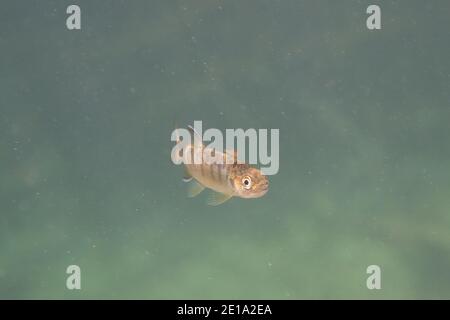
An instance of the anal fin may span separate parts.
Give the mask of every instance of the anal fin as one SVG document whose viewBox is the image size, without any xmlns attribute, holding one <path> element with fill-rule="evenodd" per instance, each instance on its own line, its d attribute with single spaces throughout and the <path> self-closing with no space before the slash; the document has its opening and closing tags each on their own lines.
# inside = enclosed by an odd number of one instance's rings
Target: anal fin
<svg viewBox="0 0 450 320">
<path fill-rule="evenodd" d="M 188 197 L 194 197 L 201 193 L 205 188 L 205 187 L 195 180 L 191 178 L 191 180 L 188 184 Z"/>
<path fill-rule="evenodd" d="M 208 196 L 207 204 L 212 206 L 216 206 L 221 204 L 225 202 L 233 196 L 229 194 L 220 193 L 216 192 L 211 192 Z"/>
</svg>

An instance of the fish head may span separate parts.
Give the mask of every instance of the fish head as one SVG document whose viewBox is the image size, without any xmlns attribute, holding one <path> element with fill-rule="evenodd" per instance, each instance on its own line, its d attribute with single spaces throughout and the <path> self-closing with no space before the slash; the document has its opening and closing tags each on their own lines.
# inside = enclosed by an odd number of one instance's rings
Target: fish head
<svg viewBox="0 0 450 320">
<path fill-rule="evenodd" d="M 233 178 L 232 180 L 236 195 L 242 198 L 257 198 L 263 196 L 268 191 L 269 183 L 268 178 L 262 174 L 260 170 L 245 165 Z"/>
</svg>

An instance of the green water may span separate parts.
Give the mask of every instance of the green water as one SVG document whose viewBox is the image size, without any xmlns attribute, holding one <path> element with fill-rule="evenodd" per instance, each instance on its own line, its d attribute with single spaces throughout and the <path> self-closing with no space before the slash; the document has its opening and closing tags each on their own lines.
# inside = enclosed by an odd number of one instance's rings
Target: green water
<svg viewBox="0 0 450 320">
<path fill-rule="evenodd" d="M 450 5 L 448 1 L 379 1 L 382 13 L 382 30 L 370 31 L 366 27 L 368 1 L 234 1 L 75 1 L 81 8 L 81 30 L 68 31 L 66 25 L 68 1 L 6 1 L 0 3 L 0 298 L 244 298 L 267 299 L 334 298 L 450 298 L 450 40 Z M 254 200 L 233 199 L 218 207 L 205 206 L 206 194 L 187 199 L 181 169 L 170 162 L 170 135 L 175 123 L 185 126 L 201 119 L 205 128 L 280 128 L 280 172 L 270 178 L 270 191 L 262 198 Z M 81 290 L 66 289 L 66 268 L 73 263 L 81 268 Z M 381 291 L 366 288 L 366 267 L 375 264 L 381 267 Z"/>
</svg>

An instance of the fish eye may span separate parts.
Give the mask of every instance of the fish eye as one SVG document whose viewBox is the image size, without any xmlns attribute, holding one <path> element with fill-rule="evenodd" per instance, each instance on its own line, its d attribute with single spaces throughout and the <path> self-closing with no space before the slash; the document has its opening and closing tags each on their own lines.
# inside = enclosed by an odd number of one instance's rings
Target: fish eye
<svg viewBox="0 0 450 320">
<path fill-rule="evenodd" d="M 251 178 L 247 176 L 243 178 L 242 181 L 243 184 L 245 189 L 250 189 L 251 187 Z"/>
</svg>

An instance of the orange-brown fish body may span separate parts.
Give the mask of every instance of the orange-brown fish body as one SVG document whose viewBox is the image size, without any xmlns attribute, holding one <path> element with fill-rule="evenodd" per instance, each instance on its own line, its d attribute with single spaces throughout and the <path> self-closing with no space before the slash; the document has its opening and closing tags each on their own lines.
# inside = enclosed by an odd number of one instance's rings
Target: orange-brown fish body
<svg viewBox="0 0 450 320">
<path fill-rule="evenodd" d="M 223 153 L 205 148 L 203 144 L 196 146 L 192 144 L 185 148 L 183 157 L 186 170 L 186 175 L 185 180 L 195 179 L 190 188 L 189 195 L 194 196 L 198 194 L 205 188 L 209 188 L 216 192 L 209 200 L 209 204 L 213 205 L 217 205 L 224 202 L 233 196 L 244 198 L 257 198 L 263 196 L 268 190 L 268 179 L 259 170 L 237 160 L 237 156 L 234 151 L 227 151 Z M 198 165 L 194 161 L 195 158 L 200 159 Z"/>
<path fill-rule="evenodd" d="M 228 175 L 228 169 L 227 165 L 223 164 L 214 164 L 189 164 L 185 165 L 187 173 L 191 176 L 202 185 L 207 188 L 211 189 L 217 192 L 227 194 L 234 194 L 234 190 Z"/>
</svg>

